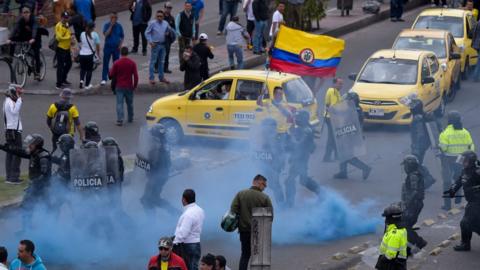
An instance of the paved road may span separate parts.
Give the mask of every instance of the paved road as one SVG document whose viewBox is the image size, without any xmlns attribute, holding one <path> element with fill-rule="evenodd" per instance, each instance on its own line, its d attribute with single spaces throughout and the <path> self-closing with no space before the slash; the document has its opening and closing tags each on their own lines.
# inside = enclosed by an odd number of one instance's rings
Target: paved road
<svg viewBox="0 0 480 270">
<path fill-rule="evenodd" d="M 339 181 L 332 178 L 338 164 L 321 162 L 325 141 L 321 139 L 311 161 L 310 174 L 325 187 L 333 189 L 348 198 L 349 203 L 326 194 L 330 200 L 330 204 L 322 203 L 296 208 L 294 212 L 279 212 L 275 218 L 273 257 L 273 269 L 303 269 L 308 266 L 317 265 L 338 251 L 344 251 L 354 245 L 367 241 L 377 241 L 379 234 L 370 234 L 333 241 L 316 241 L 327 238 L 333 228 L 342 228 L 333 235 L 344 236 L 347 229 L 351 229 L 377 215 L 385 205 L 400 198 L 400 188 L 403 175 L 399 164 L 403 156 L 409 152 L 409 137 L 406 129 L 399 127 L 377 126 L 366 128 L 368 155 L 362 158 L 374 168 L 369 180 L 363 182 L 359 171 L 351 170 L 351 179 Z M 244 159 L 238 159 L 245 155 L 243 142 L 221 142 L 206 140 L 192 140 L 182 148 L 189 148 L 194 162 L 193 168 L 171 179 L 164 190 L 163 196 L 179 207 L 180 194 L 184 188 L 191 187 L 197 190 L 199 204 L 207 210 L 207 223 L 204 235 L 203 251 L 226 255 L 233 266 L 238 265 L 239 245 L 235 235 L 223 233 L 218 227 L 220 217 L 228 208 L 231 198 L 238 189 L 248 186 L 254 171 Z M 102 136 L 114 135 L 120 141 L 124 153 L 134 153 L 138 129 L 144 124 L 143 113 L 156 95 L 142 95 L 135 98 L 136 115 L 134 124 L 118 127 L 114 126 L 114 102 L 112 96 L 75 97 L 75 102 L 79 105 L 82 120 L 95 120 L 100 124 Z M 347 47 L 338 73 L 343 77 L 358 70 L 366 58 L 375 50 L 389 47 L 399 31 L 412 23 L 419 10 L 415 10 L 405 15 L 406 23 L 393 23 L 386 21 L 345 36 Z M 154 243 L 160 234 L 171 234 L 176 222 L 176 217 L 167 216 L 163 213 L 158 213 L 156 222 L 142 223 L 142 229 L 129 234 L 129 244 L 120 244 L 131 249 L 112 260 L 92 260 L 106 269 L 115 267 L 119 269 L 138 269 L 144 265 L 149 254 L 156 253 Z M 465 82 L 456 100 L 448 105 L 448 109 L 457 109 L 463 114 L 465 125 L 472 133 L 475 141 L 480 135 L 477 117 L 479 112 L 477 98 L 478 83 Z M 52 97 L 38 96 L 27 96 L 23 116 L 27 132 L 40 132 L 47 136 L 43 116 Z M 145 221 L 138 200 L 143 190 L 144 178 L 135 173 L 124 187 L 124 204 L 128 212 L 140 221 Z M 436 259 L 435 269 L 452 269 L 447 265 L 457 265 L 464 269 L 474 269 L 478 265 L 479 245 L 475 242 L 473 252 L 466 254 L 457 254 L 448 250 Z M 430 243 L 427 249 L 431 249 L 458 229 L 458 218 L 421 231 Z M 441 182 L 439 180 L 426 194 L 425 207 L 420 219 L 436 216 L 440 211 Z M 307 205 L 316 199 L 306 190 L 299 188 L 297 199 L 298 205 Z M 439 177 L 439 166 L 432 153 L 427 153 L 426 163 L 435 177 Z M 0 221 L 0 226 L 4 232 L 13 232 L 19 221 L 14 218 Z M 344 220 L 345 210 L 359 209 L 358 215 Z M 57 262 L 47 256 L 46 261 L 53 266 Z M 369 201 L 368 207 L 361 208 L 364 201 Z M 44 246 L 43 255 L 51 252 Z M 368 266 L 370 256 L 364 256 Z M 425 269 L 434 269 L 429 263 Z M 9 240 L 9 247 L 15 248 Z"/>
</svg>

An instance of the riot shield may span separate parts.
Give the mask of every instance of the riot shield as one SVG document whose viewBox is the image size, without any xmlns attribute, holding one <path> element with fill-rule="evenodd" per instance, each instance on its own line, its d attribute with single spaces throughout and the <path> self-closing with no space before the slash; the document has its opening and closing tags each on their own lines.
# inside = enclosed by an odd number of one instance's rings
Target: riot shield
<svg viewBox="0 0 480 270">
<path fill-rule="evenodd" d="M 425 123 L 429 138 L 432 149 L 438 149 L 439 143 L 439 136 L 441 132 L 441 131 L 437 122 L 435 121 L 430 121 Z"/>
<path fill-rule="evenodd" d="M 81 148 L 79 149 L 74 149 L 70 150 L 70 161 L 71 183 L 73 189 L 86 191 L 89 190 L 93 190 L 97 191 L 106 188 L 106 165 L 105 152 L 103 148 L 89 148 L 87 149 Z"/>
<path fill-rule="evenodd" d="M 120 168 L 118 150 L 116 146 L 101 146 L 104 150 L 105 154 L 106 168 L 106 180 L 107 186 L 116 185 L 120 185 L 122 180 L 121 178 L 122 176 L 120 170 Z"/>
<path fill-rule="evenodd" d="M 345 100 L 340 102 L 329 108 L 330 119 L 332 126 L 335 141 L 338 155 L 338 160 L 341 162 L 366 154 L 366 148 L 363 136 L 362 127 L 359 120 L 359 117 L 355 108 L 353 101 Z"/>
<path fill-rule="evenodd" d="M 149 153 L 152 146 L 151 144 L 154 143 L 153 139 L 149 131 L 148 126 L 145 126 L 140 129 L 138 145 L 138 149 L 136 154 L 135 165 L 138 168 L 147 172 L 151 171 L 151 166 L 148 156 L 149 158 Z"/>
</svg>

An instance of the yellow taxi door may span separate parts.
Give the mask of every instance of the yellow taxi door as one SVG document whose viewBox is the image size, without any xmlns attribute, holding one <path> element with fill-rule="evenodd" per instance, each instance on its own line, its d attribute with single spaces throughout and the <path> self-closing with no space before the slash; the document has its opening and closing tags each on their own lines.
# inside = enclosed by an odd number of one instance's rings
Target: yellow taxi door
<svg viewBox="0 0 480 270">
<path fill-rule="evenodd" d="M 233 79 L 219 79 L 208 82 L 193 93 L 192 94 L 189 99 L 186 106 L 186 133 L 194 135 L 215 136 L 226 136 L 226 128 L 229 124 L 229 120 L 230 100 L 228 91 L 233 88 Z"/>
<path fill-rule="evenodd" d="M 257 107 L 257 98 L 261 95 L 264 85 L 263 81 L 248 79 L 238 79 L 234 91 L 233 99 L 230 106 L 230 119 L 232 127 L 229 131 L 231 136 L 234 137 L 244 138 L 248 137 L 250 129 L 257 121 L 257 114 L 262 108 Z"/>
<path fill-rule="evenodd" d="M 447 61 L 448 59 L 448 72 L 450 73 L 452 86 L 456 81 L 457 79 L 459 80 L 460 79 L 459 75 L 461 71 L 461 63 L 460 59 L 451 59 L 451 55 L 454 54 L 460 54 L 460 51 L 458 47 L 455 42 L 455 40 L 451 34 L 450 32 L 448 35 L 447 42 L 448 46 L 447 48 L 448 56 Z"/>
<path fill-rule="evenodd" d="M 435 81 L 433 85 L 433 90 L 431 96 L 431 101 L 434 108 L 437 108 L 440 104 L 447 88 L 447 82 L 446 73 L 440 66 L 440 64 L 436 56 L 432 54 L 426 58 L 429 65 L 431 74 Z"/>
<path fill-rule="evenodd" d="M 426 111 L 430 112 L 434 110 L 436 108 L 433 103 L 434 103 L 434 92 L 435 84 L 439 83 L 440 82 L 436 80 L 433 82 L 428 82 L 428 79 L 433 77 L 430 71 L 430 66 L 427 60 L 427 58 L 423 58 L 422 62 L 421 63 L 421 71 L 419 93 L 418 93 L 420 98 L 424 104 L 425 110 Z"/>
<path fill-rule="evenodd" d="M 472 15 L 471 14 L 467 14 L 466 16 L 466 20 L 465 25 L 466 25 L 465 34 L 465 46 L 466 54 L 468 55 L 469 59 L 469 63 L 472 68 L 474 67 L 474 66 L 477 62 L 478 58 L 478 54 L 476 50 L 472 48 L 472 43 L 473 31 L 476 23 Z"/>
</svg>

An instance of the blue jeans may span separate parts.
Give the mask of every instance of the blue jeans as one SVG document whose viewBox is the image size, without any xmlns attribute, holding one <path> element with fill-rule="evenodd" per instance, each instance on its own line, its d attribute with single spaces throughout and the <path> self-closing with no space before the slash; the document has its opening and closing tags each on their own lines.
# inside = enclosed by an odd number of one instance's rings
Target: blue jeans
<svg viewBox="0 0 480 270">
<path fill-rule="evenodd" d="M 198 267 L 201 255 L 201 247 L 200 243 L 193 243 L 189 244 L 183 244 L 184 246 L 184 256 L 186 260 L 185 262 L 188 270 L 198 270 Z"/>
<path fill-rule="evenodd" d="M 103 54 L 103 61 L 102 80 L 103 80 L 107 81 L 108 79 L 109 68 L 110 58 L 112 58 L 112 62 L 114 62 L 119 59 L 120 53 L 118 47 L 113 47 L 115 48 L 109 47 L 104 47 Z"/>
<path fill-rule="evenodd" d="M 156 43 L 156 45 L 152 48 L 151 49 L 151 56 L 149 68 L 149 80 L 154 80 L 154 73 L 155 65 L 158 61 L 158 76 L 161 81 L 164 77 L 164 69 L 165 49 L 165 45 L 163 44 Z"/>
<path fill-rule="evenodd" d="M 222 5 L 222 10 L 221 17 L 219 23 L 218 31 L 223 32 L 226 21 L 227 16 L 230 15 L 230 21 L 232 17 L 236 16 L 237 11 L 239 2 L 235 0 L 223 0 Z"/>
<path fill-rule="evenodd" d="M 230 67 L 233 69 L 235 65 L 234 58 L 234 54 L 237 59 L 237 65 L 236 69 L 243 69 L 243 50 L 241 45 L 227 45 L 228 57 Z"/>
<path fill-rule="evenodd" d="M 479 80 L 480 82 L 480 59 L 477 59 L 477 63 L 474 70 L 473 75 L 473 80 L 478 82 Z M 477 50 L 477 53 L 480 54 L 480 50 Z"/>
<path fill-rule="evenodd" d="M 117 117 L 117 121 L 122 122 L 123 122 L 124 116 L 124 109 L 123 104 L 124 100 L 125 100 L 127 107 L 128 120 L 130 123 L 133 119 L 133 89 L 123 89 L 117 88 L 116 91 L 116 101 Z"/>
<path fill-rule="evenodd" d="M 256 52 L 261 52 L 262 50 L 262 45 L 264 37 L 264 32 L 267 22 L 268 21 L 257 21 L 256 19 L 255 24 L 253 42 L 253 51 Z"/>
</svg>

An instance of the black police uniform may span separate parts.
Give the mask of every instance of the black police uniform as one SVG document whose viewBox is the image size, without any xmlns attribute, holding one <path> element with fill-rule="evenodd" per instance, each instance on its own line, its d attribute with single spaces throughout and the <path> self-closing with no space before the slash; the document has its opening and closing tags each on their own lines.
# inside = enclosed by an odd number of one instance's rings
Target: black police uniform
<svg viewBox="0 0 480 270">
<path fill-rule="evenodd" d="M 301 184 L 318 195 L 320 192 L 320 186 L 312 178 L 308 176 L 308 164 L 310 156 L 315 151 L 314 133 L 310 126 L 306 125 L 294 128 L 291 135 L 290 144 L 291 153 L 289 159 L 289 169 L 288 176 L 286 180 L 286 202 L 289 207 L 293 206 L 296 192 L 295 180 L 298 176 Z"/>
<path fill-rule="evenodd" d="M 454 196 L 457 191 L 463 186 L 464 194 L 467 203 L 464 215 L 460 223 L 461 231 L 461 242 L 470 249 L 470 243 L 473 231 L 480 235 L 480 167 L 477 165 L 463 169 L 461 176 L 456 181 L 449 190 L 450 196 Z"/>
<path fill-rule="evenodd" d="M 417 234 L 413 227 L 417 222 L 424 205 L 423 203 L 425 190 L 423 177 L 418 169 L 414 171 L 409 172 L 402 187 L 402 201 L 406 207 L 403 215 L 402 220 L 406 229 L 407 229 L 408 241 L 412 244 L 416 246 L 421 250 L 427 243 L 422 237 Z"/>
</svg>

